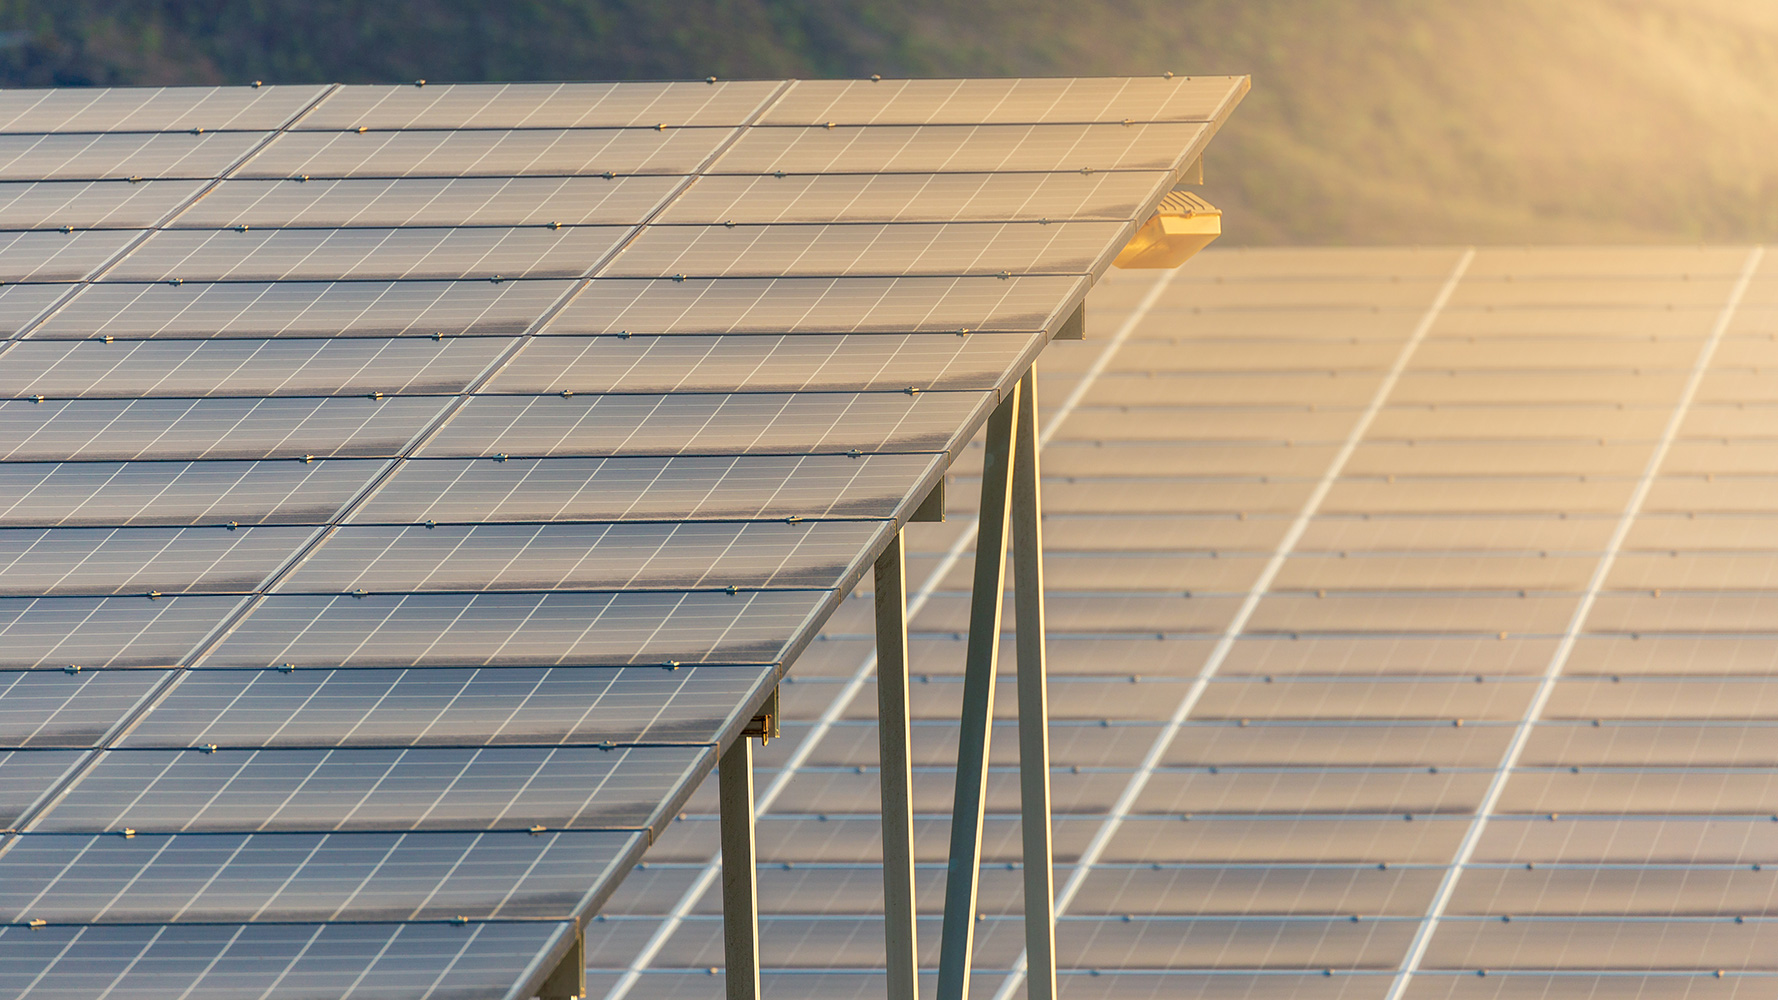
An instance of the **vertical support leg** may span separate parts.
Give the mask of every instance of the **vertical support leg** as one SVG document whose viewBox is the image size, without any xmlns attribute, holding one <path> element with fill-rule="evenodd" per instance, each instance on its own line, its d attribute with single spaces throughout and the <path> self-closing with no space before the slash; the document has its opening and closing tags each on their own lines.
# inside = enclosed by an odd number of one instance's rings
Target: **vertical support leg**
<svg viewBox="0 0 1778 1000">
<path fill-rule="evenodd" d="M 1016 384 L 990 417 L 987 426 L 981 504 L 974 571 L 943 923 L 938 991 L 940 1000 L 966 1000 L 969 986 L 995 680 L 1005 578 L 1005 562 L 1015 440 L 1013 432 L 1021 392 Z"/>
<path fill-rule="evenodd" d="M 1053 1000 L 1055 995 L 1053 854 L 1052 850 L 1044 596 L 1039 455 L 1037 447 L 1037 403 L 1033 368 L 1021 381 L 1014 461 L 1011 531 L 1014 569 L 1021 804 L 1027 968 L 1028 1000 Z"/>
<path fill-rule="evenodd" d="M 720 825 L 727 997 L 731 1000 L 756 1000 L 759 995 L 758 925 L 754 823 L 754 802 L 750 739 L 742 736 L 719 760 Z"/>
<path fill-rule="evenodd" d="M 910 721 L 908 702 L 909 669 L 907 647 L 904 547 L 901 532 L 897 532 L 874 566 L 874 584 L 878 699 L 886 960 L 889 1000 L 917 1000 L 918 986 L 916 911 L 913 853 L 913 816 L 911 800 Z"/>
</svg>

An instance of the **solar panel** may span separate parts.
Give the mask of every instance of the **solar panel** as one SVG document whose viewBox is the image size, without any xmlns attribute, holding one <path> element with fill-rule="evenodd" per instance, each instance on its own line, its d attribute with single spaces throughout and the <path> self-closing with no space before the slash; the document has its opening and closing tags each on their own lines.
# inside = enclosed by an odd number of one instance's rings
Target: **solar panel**
<svg viewBox="0 0 1778 1000">
<path fill-rule="evenodd" d="M 974 82 L 861 89 L 794 82 L 263 87 L 16 91 L 0 96 L 0 519 L 0 992 L 37 996 L 527 997 L 584 958 L 582 934 L 606 900 L 674 820 L 866 570 L 967 449 L 970 436 L 1065 322 L 1246 90 L 1243 78 Z M 1084 600 L 1058 605 L 1058 621 L 1112 621 L 1136 613 Z M 868 792 L 854 774 L 834 795 Z"/>
</svg>

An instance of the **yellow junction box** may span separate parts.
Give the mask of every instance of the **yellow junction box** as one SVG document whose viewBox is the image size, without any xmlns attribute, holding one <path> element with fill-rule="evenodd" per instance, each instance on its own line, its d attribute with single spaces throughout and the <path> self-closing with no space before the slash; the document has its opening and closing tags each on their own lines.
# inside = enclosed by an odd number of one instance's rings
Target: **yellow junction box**
<svg viewBox="0 0 1778 1000">
<path fill-rule="evenodd" d="M 1116 267 L 1130 269 L 1168 269 L 1178 267 L 1218 237 L 1221 233 L 1221 211 L 1188 191 L 1174 190 L 1162 199 L 1155 215 L 1146 221 L 1113 261 Z"/>
</svg>

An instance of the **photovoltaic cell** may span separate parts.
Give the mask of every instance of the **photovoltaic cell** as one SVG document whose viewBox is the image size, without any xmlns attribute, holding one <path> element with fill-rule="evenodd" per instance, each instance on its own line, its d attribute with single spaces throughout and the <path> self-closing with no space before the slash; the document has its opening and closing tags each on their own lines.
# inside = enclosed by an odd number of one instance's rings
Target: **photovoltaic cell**
<svg viewBox="0 0 1778 1000">
<path fill-rule="evenodd" d="M 0 915 L 14 925 L 40 919 L 55 923 L 117 924 L 300 921 L 408 921 L 569 919 L 582 914 L 593 893 L 581 889 L 608 884 L 641 848 L 641 834 L 553 831 L 542 833 L 399 833 L 140 835 L 131 838 L 31 834 L 18 839 L 0 859 Z"/>
<path fill-rule="evenodd" d="M 140 133 L 35 135 L 0 135 L 0 180 L 101 180 L 215 178 L 269 137 L 265 132 L 208 132 L 198 135 L 179 133 L 155 134 Z"/>
<path fill-rule="evenodd" d="M 0 750 L 0 824 L 9 829 L 15 827 L 30 806 L 68 774 L 73 768 L 87 757 L 86 752 L 70 750 Z"/>
<path fill-rule="evenodd" d="M 701 520 L 890 517 L 907 502 L 906 485 L 935 475 L 944 462 L 937 455 L 867 455 L 856 459 L 845 456 L 561 459 L 459 460 L 409 461 L 350 515 L 349 523 L 387 523 L 612 520 Z"/>
<path fill-rule="evenodd" d="M 299 1000 L 328 995 L 380 1000 L 419 997 L 429 1000 L 462 1000 L 487 996 L 518 1000 L 515 983 L 531 971 L 537 960 L 575 932 L 572 923 L 517 921 L 460 925 L 442 923 L 228 924 L 20 927 L 0 927 L 0 990 L 56 1000 L 105 994 L 109 1000 L 160 1000 L 171 992 L 192 1000 Z"/>
<path fill-rule="evenodd" d="M 423 88 L 404 86 L 350 86 L 341 90 L 297 126 L 303 130 L 392 129 L 467 129 L 634 127 L 702 125 L 728 127 L 745 120 L 781 86 L 775 81 L 721 81 L 712 83 L 680 82 L 654 83 L 549 83 L 429 85 Z"/>
<path fill-rule="evenodd" d="M 71 233 L 30 231 L 0 233 L 0 281 L 73 281 L 88 277 L 140 234 L 127 231 L 91 230 Z"/>
<path fill-rule="evenodd" d="M 292 593 L 536 590 L 763 587 L 838 588 L 871 542 L 891 528 L 878 521 L 809 521 L 792 524 L 780 522 L 648 522 L 640 523 L 396 526 L 348 526 L 337 529 L 277 586 L 278 591 Z M 4 553 L 7 535 L 0 531 L 0 553 Z"/>
<path fill-rule="evenodd" d="M 0 669 L 38 669 L 158 667 L 176 664 L 197 646 L 198 642 L 223 623 L 243 601 L 233 596 L 148 597 L 108 598 L 53 597 L 35 598 L 0 598 Z"/>
<path fill-rule="evenodd" d="M 816 128 L 750 128 L 708 171 L 713 174 L 915 173 L 1013 171 L 1088 171 L 1129 170 L 1178 172 L 1210 138 L 1207 126 L 1192 124 L 1082 125 L 1041 125 L 895 126 Z"/>
<path fill-rule="evenodd" d="M 279 128 L 324 94 L 326 87 L 297 85 L 260 87 L 68 88 L 8 90 L 0 99 L 0 133 L 181 132 L 231 130 L 259 131 Z"/>
<path fill-rule="evenodd" d="M 554 829 L 637 830 L 658 823 L 672 790 L 711 766 L 711 747 L 600 747 L 257 750 L 113 750 L 104 752 L 57 806 L 31 827 L 42 833 L 114 833 L 129 828 L 145 833 L 407 831 L 529 831 L 534 825 Z"/>
<path fill-rule="evenodd" d="M 478 396 L 467 403 L 415 453 L 424 459 L 514 454 L 523 456 L 787 454 L 878 453 L 947 451 L 962 446 L 960 429 L 972 428 L 993 402 L 991 394 L 979 392 L 871 393 L 773 393 L 559 396 Z"/>
<path fill-rule="evenodd" d="M 14 343 L 0 368 L 0 397 L 103 398 L 312 395 L 319 396 L 419 393 L 453 393 L 461 391 L 511 345 L 508 339 L 487 337 L 432 339 L 412 337 L 384 339 L 364 338 L 237 340 L 32 341 Z"/>
<path fill-rule="evenodd" d="M 0 439 L 10 442 L 0 450 L 0 461 L 31 462 L 60 458 L 75 461 L 166 459 L 202 459 L 341 458 L 392 455 L 442 411 L 446 401 L 435 397 L 399 397 L 384 399 L 213 399 L 30 401 L 0 402 Z"/>
<path fill-rule="evenodd" d="M 1107 80 L 1071 79 L 865 80 L 800 80 L 760 118 L 761 125 L 896 125 L 1032 123 L 1146 122 L 1167 121 L 1207 122 L 1221 119 L 1246 90 L 1239 77 L 1162 77 Z"/>
<path fill-rule="evenodd" d="M 310 462 L 162 462 L 0 463 L 0 526 L 156 525 L 309 524 L 324 522 L 388 465 L 383 461 L 333 460 Z"/>
<path fill-rule="evenodd" d="M 251 590 L 316 534 L 313 529 L 272 527 L 228 529 L 220 526 L 199 528 L 0 528 L 0 596 L 117 596 L 158 591 L 164 593 L 239 593 Z"/>
<path fill-rule="evenodd" d="M 101 283 L 87 287 L 31 334 L 36 339 L 156 338 L 385 337 L 403 336 L 508 335 L 523 333 L 573 286 L 567 281 L 478 281 L 329 281 L 150 284 Z"/>
<path fill-rule="evenodd" d="M 790 225 L 764 226 L 648 227 L 599 272 L 602 277 L 701 277 L 986 275 L 1098 273 L 1126 240 L 1132 226 L 1123 222 L 1085 222 L 1065 223 L 1020 222 L 1009 223 Z"/>
<path fill-rule="evenodd" d="M 1066 220 L 1135 220 L 1172 180 L 1163 172 L 1063 173 L 839 174 L 768 176 L 715 176 L 699 178 L 656 219 L 658 223 L 707 225 L 853 222 L 889 222 L 912 223 Z"/>
<path fill-rule="evenodd" d="M 204 668 L 272 668 L 280 665 L 342 667 L 605 665 L 684 663 L 772 663 L 786 655 L 792 638 L 834 596 L 827 590 L 717 592 L 521 593 L 300 596 L 279 594 L 265 599 L 201 661 Z M 27 623 L 45 629 L 54 621 L 51 608 Z M 226 599 L 180 598 L 190 602 Z"/>
<path fill-rule="evenodd" d="M 107 280 L 129 281 L 214 280 L 245 281 L 305 281 L 338 278 L 356 279 L 555 278 L 579 276 L 604 257 L 630 230 L 624 227 L 584 226 L 554 230 L 542 226 L 531 228 L 448 229 L 444 228 L 214 231 L 192 230 L 164 231 L 149 238 L 140 249 L 106 274 Z M 5 266 L 5 250 L 0 247 L 0 269 Z"/>
<path fill-rule="evenodd" d="M 544 336 L 530 341 L 485 387 L 489 393 L 612 393 L 758 391 L 798 392 L 843 390 L 872 391 L 994 389 L 1021 360 L 1044 345 L 1041 334 L 934 334 L 655 336 L 573 338 Z M 7 361 L 12 364 L 20 352 L 16 346 Z"/>
<path fill-rule="evenodd" d="M 54 284 L 15 285 L 0 286 L 0 339 L 8 338 L 19 332 L 69 291 L 71 286 Z"/>
<path fill-rule="evenodd" d="M 348 132 L 291 132 L 283 134 L 232 175 L 243 178 L 466 177 L 626 175 L 637 174 L 680 175 L 693 173 L 733 134 L 730 128 L 546 129 L 457 131 L 435 130 Z M 0 158 L 6 154 L 5 140 L 0 137 Z M 8 175 L 0 159 L 0 178 Z"/>
<path fill-rule="evenodd" d="M 58 229 L 65 226 L 81 229 L 96 228 L 138 229 L 153 226 L 186 201 L 196 196 L 203 186 L 201 181 L 148 181 L 133 183 L 121 181 L 49 181 L 41 182 L 0 182 L 0 229 Z"/>
<path fill-rule="evenodd" d="M 168 674 L 163 670 L 95 670 L 72 673 L 61 671 L 0 671 L 0 746 L 7 749 L 38 748 L 78 748 L 94 746 L 107 733 L 120 724 Z"/>
<path fill-rule="evenodd" d="M 733 333 L 877 333 L 942 332 L 957 335 L 980 330 L 1035 331 L 1051 328 L 1060 319 L 1058 302 L 1073 304 L 1089 284 L 1085 278 L 1068 276 L 901 278 L 712 278 L 689 275 L 682 281 L 597 278 L 543 329 L 551 335 Z"/>
<path fill-rule="evenodd" d="M 643 176 L 606 179 L 601 177 L 473 178 L 274 181 L 224 180 L 174 222 L 175 228 L 275 227 L 542 226 L 550 225 L 639 224 L 684 182 L 672 177 Z M 0 225 L 6 218 L 4 187 L 0 187 Z"/>
<path fill-rule="evenodd" d="M 130 748 L 179 748 L 209 744 L 224 748 L 561 745 L 644 743 L 715 743 L 732 727 L 746 721 L 737 716 L 755 695 L 762 697 L 777 680 L 774 666 L 644 667 L 541 667 L 379 669 L 270 671 L 192 670 L 118 744 Z"/>
</svg>

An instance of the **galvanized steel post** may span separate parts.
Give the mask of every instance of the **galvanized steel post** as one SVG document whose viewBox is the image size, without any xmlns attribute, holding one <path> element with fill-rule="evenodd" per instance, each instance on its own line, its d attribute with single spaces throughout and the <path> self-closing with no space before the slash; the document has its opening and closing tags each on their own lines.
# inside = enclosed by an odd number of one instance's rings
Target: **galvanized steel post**
<svg viewBox="0 0 1778 1000">
<path fill-rule="evenodd" d="M 877 654 L 878 721 L 884 891 L 886 964 L 889 1000 L 916 1000 L 918 993 L 918 961 L 913 850 L 913 817 L 911 797 L 910 720 L 908 701 L 909 668 L 907 651 L 905 561 L 902 535 L 898 530 L 874 566 L 874 595 Z"/>
</svg>

